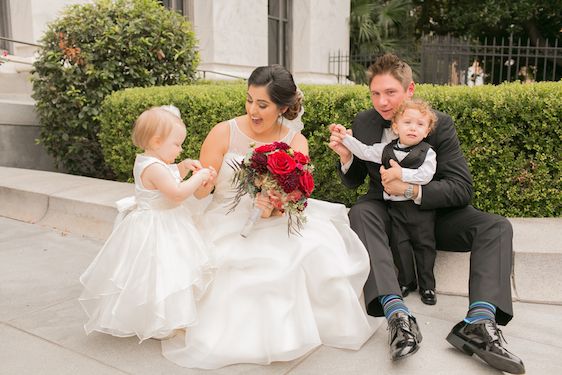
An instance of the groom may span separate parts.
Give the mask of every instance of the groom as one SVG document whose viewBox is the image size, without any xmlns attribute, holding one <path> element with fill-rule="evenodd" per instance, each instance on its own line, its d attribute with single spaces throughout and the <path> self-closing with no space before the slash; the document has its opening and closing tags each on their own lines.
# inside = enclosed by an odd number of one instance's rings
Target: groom
<svg viewBox="0 0 562 375">
<path fill-rule="evenodd" d="M 437 155 L 437 169 L 433 181 L 423 186 L 407 184 L 398 179 L 381 183 L 382 166 L 356 158 L 339 140 L 338 134 L 346 129 L 340 124 L 331 124 L 330 148 L 340 156 L 338 172 L 345 186 L 356 189 L 369 175 L 369 191 L 358 199 L 349 212 L 351 226 L 363 242 L 370 255 L 371 271 L 364 288 L 367 310 L 370 315 L 387 317 L 389 328 L 391 357 L 395 360 L 411 355 L 418 350 L 422 338 L 416 319 L 405 305 L 401 295 L 410 291 L 398 284 L 388 238 L 389 220 L 387 205 L 383 199 L 383 190 L 392 195 L 402 195 L 414 201 L 421 209 L 436 210 L 435 235 L 438 250 L 471 252 L 468 311 L 465 318 L 453 327 L 446 339 L 449 343 L 469 355 L 475 354 L 494 368 L 511 373 L 525 373 L 522 361 L 503 346 L 501 332 L 497 326 L 507 324 L 513 316 L 510 281 L 512 262 L 512 227 L 504 217 L 480 211 L 469 205 L 472 194 L 472 179 L 462 152 L 451 116 L 436 111 L 437 119 L 435 130 L 424 140 L 432 145 Z M 378 58 L 368 69 L 368 80 L 373 109 L 361 112 L 355 117 L 352 127 L 354 137 L 366 144 L 389 141 L 397 137 L 390 130 L 390 120 L 403 101 L 413 96 L 415 87 L 410 66 L 393 54 L 387 54 Z"/>
</svg>

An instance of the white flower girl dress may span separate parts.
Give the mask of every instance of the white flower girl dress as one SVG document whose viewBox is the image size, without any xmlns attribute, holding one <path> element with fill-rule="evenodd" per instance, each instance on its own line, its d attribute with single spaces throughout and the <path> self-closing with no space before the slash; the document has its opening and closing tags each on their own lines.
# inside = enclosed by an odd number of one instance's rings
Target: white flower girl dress
<svg viewBox="0 0 562 375">
<path fill-rule="evenodd" d="M 194 226 L 191 213 L 185 204 L 180 204 L 170 201 L 160 191 L 144 189 L 140 178 L 144 169 L 153 163 L 159 163 L 167 167 L 177 181 L 181 181 L 177 165 L 167 165 L 158 159 L 143 155 L 137 155 L 134 166 L 135 194 L 128 207 L 123 208 L 127 213 L 117 220 L 112 233 L 99 253 L 79 279 L 85 288 L 79 300 L 89 318 L 85 326 L 86 333 L 97 331 L 121 337 L 136 335 L 141 341 L 153 337 L 164 337 L 171 334 L 175 329 L 191 326 L 198 321 L 196 302 L 206 289 L 212 277 L 212 266 L 207 254 L 208 246 Z"/>
</svg>

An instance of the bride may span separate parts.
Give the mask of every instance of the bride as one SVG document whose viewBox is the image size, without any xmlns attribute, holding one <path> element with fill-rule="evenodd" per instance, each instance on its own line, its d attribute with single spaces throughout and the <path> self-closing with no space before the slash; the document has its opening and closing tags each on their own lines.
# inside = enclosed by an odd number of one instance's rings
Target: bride
<svg viewBox="0 0 562 375">
<path fill-rule="evenodd" d="M 187 367 L 213 369 L 237 363 L 269 364 L 274 361 L 290 361 L 303 355 L 322 344 L 339 348 L 358 350 L 374 332 L 361 301 L 362 288 L 370 271 L 367 250 L 349 226 L 346 210 L 343 205 L 311 199 L 305 213 L 307 221 L 299 235 L 287 235 L 287 215 L 282 215 L 274 209 L 268 197 L 251 200 L 247 195 L 232 213 L 227 214 L 235 193 L 231 184 L 233 173 L 228 161 L 241 160 L 252 144 L 260 145 L 278 141 L 286 142 L 295 150 L 308 155 L 307 139 L 296 129 L 285 125 L 301 113 L 302 98 L 289 71 L 278 65 L 255 68 L 248 81 L 246 114 L 216 125 L 210 132 L 202 145 L 200 159 L 202 164 L 218 170 L 211 202 L 202 216 L 200 224 L 204 234 L 215 246 L 213 255 L 217 263 L 216 278 L 199 306 L 199 323 L 185 332 L 161 343 L 164 356 L 177 364 Z M 264 209 L 262 215 L 246 239 L 239 234 L 254 206 Z M 213 187 L 207 189 L 198 193 L 200 197 L 208 195 Z"/>
</svg>

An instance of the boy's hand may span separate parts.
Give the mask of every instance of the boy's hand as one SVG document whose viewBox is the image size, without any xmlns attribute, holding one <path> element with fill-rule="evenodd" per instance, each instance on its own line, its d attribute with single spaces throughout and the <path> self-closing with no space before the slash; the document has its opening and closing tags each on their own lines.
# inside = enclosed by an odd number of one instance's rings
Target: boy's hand
<svg viewBox="0 0 562 375">
<path fill-rule="evenodd" d="M 330 124 L 329 129 L 331 133 L 330 137 L 329 146 L 334 152 L 338 154 L 343 165 L 351 159 L 351 153 L 341 142 L 347 134 L 346 128 L 340 124 Z"/>
</svg>

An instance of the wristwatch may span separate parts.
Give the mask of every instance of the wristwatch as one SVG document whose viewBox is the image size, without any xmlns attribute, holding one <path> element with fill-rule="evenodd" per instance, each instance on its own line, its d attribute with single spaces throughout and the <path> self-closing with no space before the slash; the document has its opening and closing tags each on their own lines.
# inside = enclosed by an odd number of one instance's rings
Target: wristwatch
<svg viewBox="0 0 562 375">
<path fill-rule="evenodd" d="M 414 186 L 412 184 L 408 184 L 408 185 L 405 191 L 404 192 L 404 197 L 407 199 L 412 199 L 413 197 Z"/>
</svg>

